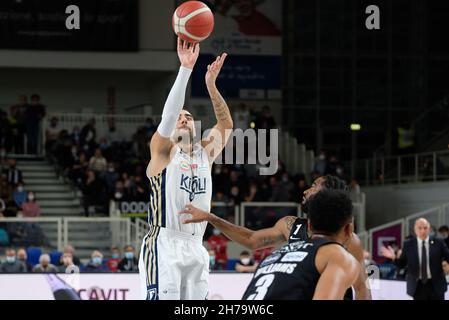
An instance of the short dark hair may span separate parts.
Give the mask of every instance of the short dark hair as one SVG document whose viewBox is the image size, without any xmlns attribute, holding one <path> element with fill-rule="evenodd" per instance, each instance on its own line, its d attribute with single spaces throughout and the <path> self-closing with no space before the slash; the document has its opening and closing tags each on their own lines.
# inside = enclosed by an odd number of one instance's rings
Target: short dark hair
<svg viewBox="0 0 449 320">
<path fill-rule="evenodd" d="M 445 232 L 449 232 L 449 227 L 445 225 L 440 227 L 439 226 L 438 232 L 440 233 Z"/>
<path fill-rule="evenodd" d="M 36 94 L 33 94 L 31 97 L 32 101 L 33 100 L 35 99 L 40 100 L 40 95 Z"/>
<path fill-rule="evenodd" d="M 352 203 L 347 194 L 341 191 L 323 189 L 309 198 L 309 209 L 308 216 L 313 231 L 318 232 L 323 232 L 331 234 L 335 234 L 346 224 L 353 218 L 352 207 Z"/>
<path fill-rule="evenodd" d="M 324 184 L 326 188 L 326 189 L 335 190 L 348 191 L 348 187 L 345 181 L 335 176 L 331 175 L 327 175 L 323 177 L 324 179 Z"/>
<path fill-rule="evenodd" d="M 239 254 L 242 255 L 246 255 L 250 256 L 250 255 L 249 251 L 243 251 Z"/>
</svg>

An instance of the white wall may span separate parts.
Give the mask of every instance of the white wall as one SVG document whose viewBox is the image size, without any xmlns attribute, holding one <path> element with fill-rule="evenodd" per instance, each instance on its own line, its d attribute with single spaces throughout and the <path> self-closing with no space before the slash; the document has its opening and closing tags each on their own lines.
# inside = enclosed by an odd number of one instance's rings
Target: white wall
<svg viewBox="0 0 449 320">
<path fill-rule="evenodd" d="M 368 229 L 388 222 L 393 221 L 418 212 L 442 205 L 449 202 L 449 182 L 436 182 L 434 183 L 424 183 L 404 185 L 396 185 L 377 187 L 366 187 L 362 189 L 366 196 L 366 223 Z"/>
</svg>

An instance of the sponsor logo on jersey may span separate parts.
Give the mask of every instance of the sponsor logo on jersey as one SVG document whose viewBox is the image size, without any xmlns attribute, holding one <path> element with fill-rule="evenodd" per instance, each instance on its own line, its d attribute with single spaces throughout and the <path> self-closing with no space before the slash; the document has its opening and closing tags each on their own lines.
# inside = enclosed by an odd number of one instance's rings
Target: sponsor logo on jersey
<svg viewBox="0 0 449 320">
<path fill-rule="evenodd" d="M 180 164 L 180 168 L 181 170 L 186 172 L 189 171 L 190 171 L 190 167 L 189 163 L 185 161 L 181 161 Z"/>
<path fill-rule="evenodd" d="M 267 265 L 275 262 L 280 259 L 280 257 L 283 255 L 274 253 L 264 259 L 261 263 L 260 266 L 263 267 Z"/>
<path fill-rule="evenodd" d="M 307 252 L 291 252 L 284 255 L 284 256 L 281 260 L 281 262 L 299 262 L 303 261 L 308 254 Z"/>
<path fill-rule="evenodd" d="M 182 174 L 180 184 L 180 189 L 184 191 L 189 193 L 190 202 L 191 200 L 192 202 L 196 195 L 201 194 L 205 194 L 207 190 L 207 179 L 194 176 L 193 177 Z"/>
</svg>

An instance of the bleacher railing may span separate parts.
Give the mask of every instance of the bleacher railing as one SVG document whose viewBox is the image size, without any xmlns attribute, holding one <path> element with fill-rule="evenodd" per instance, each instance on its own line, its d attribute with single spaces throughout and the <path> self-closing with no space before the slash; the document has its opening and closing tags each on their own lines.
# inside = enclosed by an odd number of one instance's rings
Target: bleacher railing
<svg viewBox="0 0 449 320">
<path fill-rule="evenodd" d="M 355 169 L 355 177 L 360 184 L 365 185 L 375 185 L 396 184 L 409 183 L 426 182 L 449 179 L 449 150 L 443 151 L 404 155 L 391 157 L 382 157 L 370 159 L 357 160 L 352 163 Z"/>
</svg>

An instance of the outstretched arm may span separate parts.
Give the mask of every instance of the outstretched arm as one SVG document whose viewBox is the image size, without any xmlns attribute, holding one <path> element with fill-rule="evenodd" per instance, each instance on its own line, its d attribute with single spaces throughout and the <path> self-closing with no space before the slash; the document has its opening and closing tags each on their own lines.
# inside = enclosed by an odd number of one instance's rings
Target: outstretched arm
<svg viewBox="0 0 449 320">
<path fill-rule="evenodd" d="M 231 130 L 233 129 L 233 122 L 231 114 L 226 102 L 216 87 L 216 80 L 226 59 L 227 55 L 226 52 L 217 58 L 212 64 L 208 66 L 208 70 L 205 77 L 207 87 L 213 106 L 217 122 L 217 123 L 210 131 L 207 137 L 202 142 L 202 146 L 207 150 L 211 164 L 216 159 L 225 146 L 231 134 Z"/>
<path fill-rule="evenodd" d="M 186 88 L 192 71 L 198 57 L 200 49 L 198 44 L 194 45 L 183 42 L 178 38 L 177 52 L 181 65 L 178 75 L 165 103 L 161 121 L 156 132 L 153 136 L 150 143 L 150 149 L 152 157 L 147 169 L 147 177 L 158 175 L 166 166 L 170 159 L 170 154 L 173 144 L 170 138 L 175 128 L 180 113 L 184 105 Z"/>
<path fill-rule="evenodd" d="M 288 239 L 288 235 L 296 217 L 291 216 L 282 218 L 276 223 L 274 227 L 255 231 L 251 230 L 247 228 L 238 226 L 218 217 L 212 213 L 208 213 L 189 204 L 180 214 L 190 214 L 191 218 L 184 221 L 185 224 L 191 223 L 208 222 L 218 229 L 233 241 L 234 241 L 252 250 L 254 250 L 269 247 L 274 247 L 283 243 Z"/>
<path fill-rule="evenodd" d="M 348 252 L 356 259 L 359 263 L 360 270 L 359 275 L 355 283 L 354 282 L 355 298 L 357 300 L 370 300 L 372 299 L 370 290 L 367 279 L 367 274 L 365 269 L 364 258 L 364 249 L 359 237 L 354 233 L 347 247 Z"/>
</svg>

